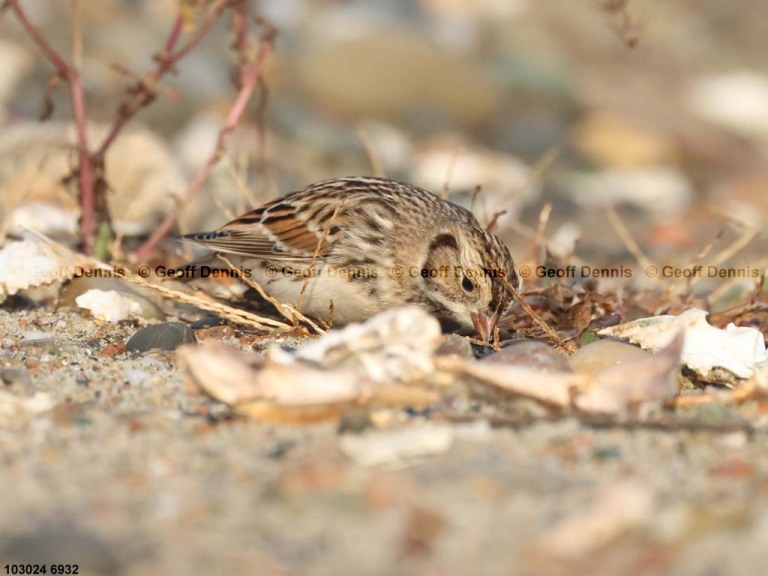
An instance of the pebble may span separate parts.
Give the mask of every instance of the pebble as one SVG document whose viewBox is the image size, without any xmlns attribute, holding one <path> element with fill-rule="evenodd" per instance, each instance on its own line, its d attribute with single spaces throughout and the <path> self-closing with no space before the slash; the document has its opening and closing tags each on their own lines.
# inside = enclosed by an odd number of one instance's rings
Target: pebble
<svg viewBox="0 0 768 576">
<path fill-rule="evenodd" d="M 167 322 L 152 325 L 141 329 L 132 336 L 127 343 L 126 347 L 129 352 L 145 352 L 155 348 L 163 350 L 173 351 L 183 344 L 196 343 L 196 338 L 187 325 L 179 322 Z"/>
<path fill-rule="evenodd" d="M 574 372 L 589 374 L 596 374 L 607 369 L 626 362 L 639 361 L 650 358 L 652 354 L 643 350 L 636 346 L 613 340 L 607 340 L 594 341 L 574 352 L 568 359 L 568 363 Z"/>
<path fill-rule="evenodd" d="M 468 338 L 454 334 L 445 335 L 435 352 L 435 356 L 454 356 L 466 359 L 472 359 L 476 356 L 474 356 L 472 344 Z"/>
<path fill-rule="evenodd" d="M 570 368 L 566 357 L 547 343 L 531 339 L 523 339 L 504 342 L 500 351 L 484 358 L 483 362 L 511 364 L 530 367 L 549 372 L 569 372 Z"/>
</svg>

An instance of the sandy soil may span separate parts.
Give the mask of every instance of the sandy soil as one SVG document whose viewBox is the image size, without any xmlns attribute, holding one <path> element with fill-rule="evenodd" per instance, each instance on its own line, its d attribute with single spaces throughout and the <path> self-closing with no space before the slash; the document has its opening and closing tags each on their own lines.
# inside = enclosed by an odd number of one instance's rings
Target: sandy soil
<svg viewBox="0 0 768 576">
<path fill-rule="evenodd" d="M 0 524 L 2 564 L 77 564 L 81 574 L 382 574 L 762 574 L 768 554 L 768 441 L 765 415 L 713 407 L 693 413 L 694 428 L 678 425 L 666 430 L 623 426 L 599 427 L 568 419 L 514 427 L 426 422 L 424 416 L 405 417 L 401 430 L 448 426 L 453 441 L 449 449 L 433 455 L 369 468 L 356 463 L 341 451 L 337 426 L 277 427 L 232 417 L 223 406 L 188 391 L 169 351 L 133 356 L 119 350 L 137 327 L 127 324 L 99 326 L 81 313 L 43 309 L 0 310 L 4 392 L 18 399 L 44 391 L 55 405 L 51 410 L 27 417 L 15 409 L 0 430 Z"/>
</svg>

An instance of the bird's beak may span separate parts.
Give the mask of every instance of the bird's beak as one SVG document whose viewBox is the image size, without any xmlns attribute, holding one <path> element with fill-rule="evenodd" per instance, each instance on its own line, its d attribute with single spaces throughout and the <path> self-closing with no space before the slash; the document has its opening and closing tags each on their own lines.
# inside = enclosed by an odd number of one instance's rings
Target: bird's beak
<svg viewBox="0 0 768 576">
<path fill-rule="evenodd" d="M 475 329 L 479 335 L 480 339 L 484 342 L 488 342 L 492 340 L 499 317 L 498 311 L 490 315 L 491 316 L 479 311 L 471 314 L 471 318 Z"/>
</svg>

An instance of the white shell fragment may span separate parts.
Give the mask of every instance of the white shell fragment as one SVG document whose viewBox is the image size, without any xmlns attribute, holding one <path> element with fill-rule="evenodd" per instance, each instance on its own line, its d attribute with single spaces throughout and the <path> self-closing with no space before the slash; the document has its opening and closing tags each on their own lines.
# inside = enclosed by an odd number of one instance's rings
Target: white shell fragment
<svg viewBox="0 0 768 576">
<path fill-rule="evenodd" d="M 179 362 L 198 385 L 214 398 L 230 405 L 235 405 L 256 400 L 264 400 L 286 405 L 311 405 L 352 401 L 359 396 L 363 384 L 354 372 L 341 370 L 328 373 L 316 368 L 282 366 L 265 360 L 256 355 L 237 350 L 220 342 L 204 341 L 200 346 L 184 346 L 177 351 Z"/>
<path fill-rule="evenodd" d="M 89 310 L 96 319 L 104 320 L 110 322 L 119 322 L 119 321 L 142 316 L 142 306 L 137 300 L 115 290 L 107 290 L 91 289 L 76 298 L 75 301 L 80 308 Z"/>
<path fill-rule="evenodd" d="M 439 322 L 429 314 L 414 305 L 384 312 L 360 324 L 352 324 L 340 330 L 329 332 L 322 337 L 307 344 L 295 352 L 287 352 L 275 344 L 268 350 L 267 357 L 274 362 L 285 365 L 301 363 L 329 369 L 349 368 L 360 372 L 373 382 L 410 382 L 422 379 L 434 371 L 432 354 L 440 342 L 441 332 Z"/>
<path fill-rule="evenodd" d="M 763 366 L 768 359 L 763 335 L 759 330 L 747 327 L 738 327 L 731 323 L 724 330 L 709 325 L 706 320 L 707 312 L 700 309 L 690 309 L 677 316 L 667 315 L 645 318 L 601 330 L 599 335 L 612 336 L 628 340 L 646 349 L 657 351 L 669 344 L 678 332 L 683 331 L 685 335 L 681 361 L 703 378 L 707 378 L 714 369 L 721 369 L 727 371 L 742 379 L 750 378 L 758 367 Z"/>
<path fill-rule="evenodd" d="M 69 280 L 83 270 L 91 270 L 99 265 L 94 261 L 74 252 L 63 246 L 43 238 L 31 238 L 16 242 L 7 242 L 0 251 L 0 303 L 8 297 L 28 288 L 36 287 Z"/>
<path fill-rule="evenodd" d="M 457 373 L 462 376 L 469 377 L 473 380 L 502 390 L 512 395 L 533 399 L 545 405 L 562 408 L 568 407 L 571 400 L 571 391 L 583 388 L 587 386 L 589 379 L 584 375 L 562 372 L 547 372 L 528 366 L 519 366 L 501 363 L 495 363 L 472 361 L 466 361 L 457 366 Z"/>
<path fill-rule="evenodd" d="M 258 418 L 291 419 L 289 414 L 278 411 L 323 406 L 331 408 L 370 402 L 402 406 L 424 406 L 435 403 L 439 398 L 435 393 L 422 387 L 406 385 L 425 378 L 434 371 L 432 353 L 440 340 L 440 327 L 436 319 L 414 307 L 385 312 L 362 324 L 353 324 L 342 330 L 330 332 L 295 352 L 288 352 L 276 346 L 269 349 L 265 358 L 237 350 L 215 341 L 205 341 L 202 345 L 181 347 L 177 352 L 180 365 L 197 386 L 214 398 Z M 264 408 L 265 402 L 270 407 L 267 413 Z"/>
</svg>

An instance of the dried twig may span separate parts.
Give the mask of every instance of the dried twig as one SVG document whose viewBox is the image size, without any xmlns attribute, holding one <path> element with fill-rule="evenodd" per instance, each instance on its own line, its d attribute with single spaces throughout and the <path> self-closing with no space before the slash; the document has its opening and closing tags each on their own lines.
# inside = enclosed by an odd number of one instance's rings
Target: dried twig
<svg viewBox="0 0 768 576">
<path fill-rule="evenodd" d="M 256 329 L 270 331 L 275 329 L 290 330 L 292 326 L 270 318 L 257 315 L 246 311 L 221 304 L 213 300 L 196 296 L 151 283 L 125 269 L 120 278 L 137 286 L 150 289 L 176 301 L 192 305 L 196 307 L 213 313 L 223 318 L 242 325 L 250 326 Z"/>
<path fill-rule="evenodd" d="M 70 65 L 64 59 L 51 45 L 36 26 L 31 22 L 17 0 L 5 0 L 3 7 L 11 10 L 28 35 L 54 67 L 56 71 L 56 76 L 65 80 L 69 90 L 70 97 L 76 132 L 77 149 L 79 160 L 78 170 L 81 210 L 80 228 L 85 253 L 90 255 L 93 251 L 95 224 L 94 211 L 95 203 L 95 177 L 89 150 L 87 130 L 87 115 L 85 98 L 79 70 L 76 64 Z M 74 3 L 73 8 L 73 29 L 79 33 L 77 8 L 80 4 Z M 79 59 L 78 52 L 79 40 L 75 39 L 75 58 Z"/>
<path fill-rule="evenodd" d="M 176 46 L 183 30 L 183 20 L 181 15 L 177 16 L 165 42 L 163 51 L 152 56 L 157 64 L 155 68 L 137 79 L 135 83 L 126 90 L 126 96 L 119 106 L 116 119 L 94 154 L 96 158 L 102 159 L 110 147 L 131 119 L 143 108 L 155 100 L 160 80 L 169 73 L 174 72 L 178 62 L 193 50 L 207 34 L 213 25 L 218 21 L 226 7 L 230 4 L 231 0 L 217 0 L 209 10 L 207 17 L 194 31 L 182 47 L 176 50 Z"/>
<path fill-rule="evenodd" d="M 642 251 L 617 213 L 614 206 L 611 204 L 606 209 L 606 213 L 609 220 L 630 254 L 637 260 L 644 270 L 648 270 L 654 266 L 650 260 Z"/>
<path fill-rule="evenodd" d="M 266 30 L 262 36 L 260 45 L 257 54 L 248 64 L 240 75 L 241 85 L 239 92 L 221 129 L 213 149 L 207 161 L 197 172 L 182 198 L 179 204 L 184 205 L 190 202 L 207 179 L 214 166 L 218 161 L 221 154 L 229 137 L 240 120 L 251 97 L 258 84 L 258 80 L 262 73 L 264 60 L 273 51 L 276 29 L 265 22 Z M 139 261 L 144 260 L 164 237 L 170 232 L 178 216 L 179 210 L 178 205 L 168 214 L 160 225 L 140 248 L 132 254 L 132 259 Z"/>
<path fill-rule="evenodd" d="M 521 295 L 513 285 L 505 278 L 501 278 L 502 281 L 513 296 L 519 303 L 524 312 L 547 334 L 557 347 L 569 353 L 575 352 L 576 348 L 571 342 L 562 339 L 556 331 L 551 327 L 526 303 Z"/>
<path fill-rule="evenodd" d="M 53 111 L 51 97 L 52 90 L 63 80 L 68 86 L 76 135 L 76 147 L 78 155 L 78 165 L 72 175 L 78 182 L 81 209 L 80 230 L 84 252 L 89 255 L 93 253 L 96 228 L 99 222 L 108 222 L 109 218 L 106 202 L 105 154 L 130 120 L 144 107 L 153 101 L 160 90 L 159 82 L 167 73 L 175 71 L 176 64 L 200 43 L 228 6 L 232 6 L 236 10 L 247 10 L 247 0 L 216 0 L 209 9 L 206 17 L 181 48 L 176 48 L 183 30 L 183 18 L 178 16 L 167 38 L 162 52 L 154 56 L 157 67 L 142 76 L 123 69 L 121 71 L 134 78 L 135 82 L 126 91 L 126 97 L 119 107 L 116 119 L 96 150 L 92 154 L 88 141 L 86 105 L 80 72 L 83 50 L 80 14 L 80 0 L 71 0 L 73 44 L 72 49 L 72 64 L 68 63 L 51 45 L 36 26 L 30 21 L 19 0 L 4 0 L 1 8 L 11 10 L 28 35 L 54 67 L 55 73 L 49 82 L 44 97 L 41 118 L 46 120 Z"/>
<path fill-rule="evenodd" d="M 381 177 L 385 177 L 385 172 L 381 156 L 370 135 L 363 125 L 357 125 L 357 134 L 367 154 L 374 176 Z"/>
<path fill-rule="evenodd" d="M 249 278 L 242 275 L 237 267 L 225 256 L 217 253 L 217 257 L 224 261 L 231 269 L 237 273 L 239 278 L 250 287 L 257 291 L 263 299 L 273 305 L 280 314 L 295 326 L 301 321 L 313 329 L 319 334 L 323 334 L 325 331 L 309 318 L 304 315 L 291 305 L 282 303 L 267 294 L 263 289 L 260 284 Z"/>
</svg>

